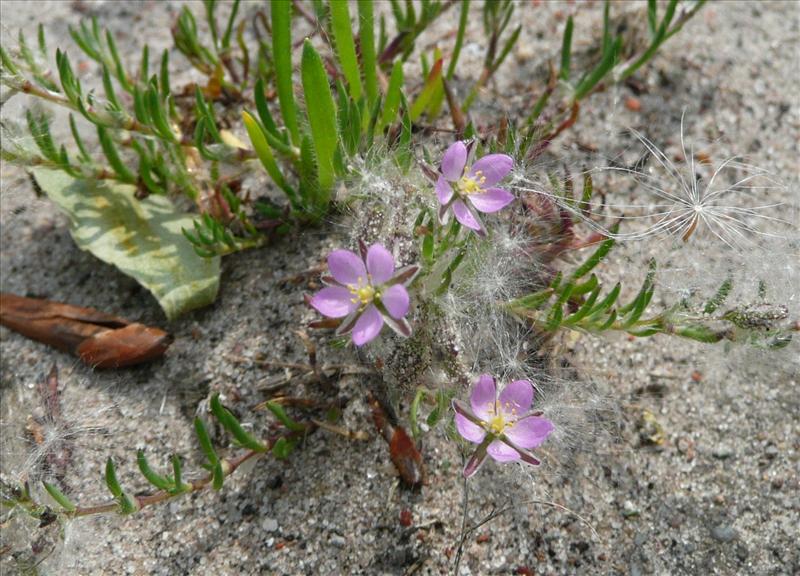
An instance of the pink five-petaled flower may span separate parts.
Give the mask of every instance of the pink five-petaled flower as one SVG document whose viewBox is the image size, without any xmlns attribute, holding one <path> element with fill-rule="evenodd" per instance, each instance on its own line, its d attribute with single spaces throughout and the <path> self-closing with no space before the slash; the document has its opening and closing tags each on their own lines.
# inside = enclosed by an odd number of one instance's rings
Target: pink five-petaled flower
<svg viewBox="0 0 800 576">
<path fill-rule="evenodd" d="M 396 270 L 393 255 L 381 244 L 374 244 L 367 249 L 363 243 L 359 242 L 361 257 L 348 250 L 338 249 L 328 255 L 328 264 L 331 276 L 323 276 L 322 280 L 327 286 L 315 294 L 310 301 L 311 306 L 325 316 L 344 319 L 335 333 L 344 334 L 352 332 L 352 341 L 359 347 L 376 338 L 385 323 L 401 336 L 409 337 L 412 329 L 405 318 L 410 306 L 410 298 L 406 288 L 419 271 L 419 266 L 409 266 Z"/>
<path fill-rule="evenodd" d="M 470 152 L 471 144 L 469 148 L 462 141 L 457 141 L 448 147 L 443 156 L 436 185 L 436 192 L 440 206 L 438 214 L 440 222 L 444 225 L 451 207 L 458 222 L 482 236 L 486 233 L 477 212 L 490 213 L 499 211 L 514 200 L 514 196 L 507 190 L 493 186 L 507 175 L 513 166 L 513 158 L 504 154 L 490 154 L 482 157 L 469 168 L 467 161 Z"/>
<path fill-rule="evenodd" d="M 533 398 L 533 387 L 528 380 L 511 381 L 498 395 L 494 379 L 488 375 L 481 375 L 475 384 L 470 400 L 471 408 L 465 403 L 459 400 L 453 400 L 456 427 L 462 438 L 479 445 L 464 468 L 463 474 L 467 478 L 475 474 L 485 460 L 487 454 L 499 462 L 512 462 L 521 460 L 529 464 L 537 465 L 541 462 L 528 451 L 541 445 L 554 429 L 552 422 L 541 416 L 541 412 L 530 412 Z"/>
</svg>

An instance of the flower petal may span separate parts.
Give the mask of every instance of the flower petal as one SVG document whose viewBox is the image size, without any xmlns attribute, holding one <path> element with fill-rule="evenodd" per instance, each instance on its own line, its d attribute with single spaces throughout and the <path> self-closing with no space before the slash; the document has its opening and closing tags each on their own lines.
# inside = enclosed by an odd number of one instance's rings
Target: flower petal
<svg viewBox="0 0 800 576">
<path fill-rule="evenodd" d="M 372 244 L 368 250 L 366 258 L 366 268 L 372 279 L 372 284 L 377 286 L 386 282 L 394 275 L 394 259 L 391 253 L 383 246 L 379 244 Z"/>
<path fill-rule="evenodd" d="M 460 435 L 465 439 L 470 442 L 478 444 L 482 442 L 486 435 L 486 431 L 482 428 L 472 422 L 460 413 L 455 413 L 455 419 L 456 427 Z"/>
<path fill-rule="evenodd" d="M 480 193 L 469 194 L 468 198 L 474 207 L 481 212 L 486 213 L 492 213 L 500 210 L 512 202 L 515 198 L 513 194 L 501 188 L 490 188 Z"/>
<path fill-rule="evenodd" d="M 450 145 L 443 155 L 440 170 L 441 174 L 449 181 L 456 181 L 462 176 L 466 164 L 467 154 L 467 149 L 463 142 L 457 141 Z"/>
<path fill-rule="evenodd" d="M 452 205 L 453 212 L 457 220 L 466 227 L 476 231 L 481 231 L 482 227 L 480 223 L 461 200 L 457 200 Z"/>
<path fill-rule="evenodd" d="M 361 346 L 373 340 L 380 332 L 383 326 L 384 320 L 380 313 L 374 305 L 370 304 L 361 314 L 352 331 L 352 340 L 356 346 Z"/>
<path fill-rule="evenodd" d="M 351 251 L 342 249 L 338 249 L 331 252 L 328 257 L 328 265 L 331 273 L 335 280 L 343 284 L 350 284 L 357 285 L 359 277 L 366 282 L 366 268 L 361 258 Z"/>
<path fill-rule="evenodd" d="M 381 295 L 381 301 L 391 316 L 396 319 L 400 319 L 406 315 L 409 309 L 410 300 L 409 295 L 405 287 L 400 284 L 395 284 L 384 290 Z"/>
<path fill-rule="evenodd" d="M 515 445 L 525 449 L 531 449 L 541 445 L 554 429 L 553 423 L 548 419 L 536 416 L 530 416 L 517 421 L 505 430 L 505 434 Z"/>
<path fill-rule="evenodd" d="M 503 154 L 490 154 L 483 157 L 474 163 L 470 171 L 470 177 L 481 171 L 481 175 L 484 179 L 481 184 L 485 188 L 491 187 L 502 179 L 509 173 L 513 166 L 513 160 L 510 156 Z"/>
<path fill-rule="evenodd" d="M 452 197 L 454 192 L 452 188 L 448 182 L 443 176 L 439 176 L 436 185 L 436 191 L 438 200 L 440 204 L 444 205 L 448 203 Z"/>
<path fill-rule="evenodd" d="M 499 462 L 512 462 L 520 459 L 520 455 L 517 450 L 499 440 L 495 440 L 488 446 L 487 450 L 488 454 L 495 460 Z"/>
<path fill-rule="evenodd" d="M 526 380 L 520 380 L 509 383 L 500 393 L 498 399 L 499 408 L 503 414 L 514 419 L 518 418 L 529 411 L 533 398 L 533 388 L 530 382 Z"/>
<path fill-rule="evenodd" d="M 311 306 L 325 316 L 333 318 L 340 318 L 346 316 L 355 310 L 358 306 L 357 302 L 352 302 L 353 296 L 347 288 L 336 286 L 331 286 L 324 288 L 315 294 L 310 302 Z"/>
<path fill-rule="evenodd" d="M 494 413 L 496 397 L 496 388 L 494 380 L 490 375 L 485 374 L 480 376 L 474 386 L 473 392 L 470 397 L 470 403 L 474 414 L 480 419 L 486 421 L 490 420 Z"/>
</svg>

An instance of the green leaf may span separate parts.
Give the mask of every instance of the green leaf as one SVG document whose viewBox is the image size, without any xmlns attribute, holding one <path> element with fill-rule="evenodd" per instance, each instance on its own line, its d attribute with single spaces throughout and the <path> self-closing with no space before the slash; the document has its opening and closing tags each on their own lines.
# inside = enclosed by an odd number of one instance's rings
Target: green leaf
<svg viewBox="0 0 800 576">
<path fill-rule="evenodd" d="M 106 462 L 105 475 L 105 480 L 107 487 L 119 504 L 119 510 L 121 514 L 130 514 L 137 511 L 138 507 L 130 497 L 129 495 L 124 492 L 119 483 L 117 477 L 115 467 L 111 458 L 109 457 Z"/>
<path fill-rule="evenodd" d="M 124 90 L 130 93 L 133 89 L 133 87 L 129 80 L 126 72 L 119 56 L 115 41 L 113 35 L 106 29 L 106 41 L 113 61 L 116 69 L 116 74 L 117 78 Z"/>
<path fill-rule="evenodd" d="M 409 411 L 409 424 L 412 435 L 415 439 L 420 437 L 420 431 L 418 423 L 418 413 L 421 402 L 426 392 L 424 388 L 419 388 L 412 401 Z"/>
<path fill-rule="evenodd" d="M 159 75 L 159 87 L 164 98 L 171 93 L 169 75 L 169 50 L 164 50 L 161 60 Z"/>
<path fill-rule="evenodd" d="M 295 192 L 288 184 L 284 178 L 273 156 L 264 131 L 254 117 L 246 111 L 242 111 L 243 120 L 248 134 L 258 157 L 272 179 L 286 194 L 293 206 L 297 206 L 297 200 Z"/>
<path fill-rule="evenodd" d="M 705 305 L 703 311 L 704 314 L 711 314 L 716 311 L 719 306 L 723 303 L 729 294 L 732 288 L 732 279 L 728 277 L 720 286 L 715 294 Z"/>
<path fill-rule="evenodd" d="M 573 272 L 572 277 L 574 279 L 579 279 L 591 271 L 604 259 L 615 243 L 614 238 L 609 238 L 604 240 L 590 258 Z M 612 228 L 612 232 L 616 233 L 617 227 Z"/>
<path fill-rule="evenodd" d="M 593 273 L 590 278 L 585 283 L 576 284 L 573 288 L 571 292 L 571 297 L 579 296 L 588 293 L 592 292 L 598 285 L 598 278 Z"/>
<path fill-rule="evenodd" d="M 237 419 L 221 404 L 218 394 L 214 394 L 211 399 L 210 406 L 212 412 L 226 429 L 231 433 L 239 444 L 248 449 L 259 452 L 265 452 L 267 448 L 254 437 L 245 431 Z"/>
<path fill-rule="evenodd" d="M 423 260 L 429 265 L 433 264 L 434 248 L 434 239 L 432 233 L 429 232 L 424 236 L 422 244 L 422 252 Z"/>
<path fill-rule="evenodd" d="M 326 72 L 321 58 L 310 42 L 306 40 L 304 44 L 301 62 L 301 72 L 303 89 L 308 103 L 307 110 L 317 160 L 319 184 L 323 191 L 328 191 L 333 186 L 334 178 L 334 156 L 337 148 L 338 138 L 335 107 Z M 326 200 L 323 204 L 328 205 Z"/>
<path fill-rule="evenodd" d="M 612 43 L 611 32 L 610 7 L 610 0 L 605 0 L 603 15 L 603 38 L 601 54 L 606 54 L 610 48 Z"/>
<path fill-rule="evenodd" d="M 338 127 L 342 145 L 346 154 L 351 156 L 356 153 L 360 141 L 361 131 L 361 120 L 363 113 L 362 109 L 352 100 L 348 96 L 345 88 L 341 81 L 337 81 L 338 101 L 337 115 Z"/>
<path fill-rule="evenodd" d="M 312 208 L 318 205 L 323 194 L 320 187 L 318 177 L 318 166 L 311 139 L 306 133 L 301 141 L 299 174 L 300 178 L 300 193 L 301 197 L 306 204 Z"/>
<path fill-rule="evenodd" d="M 26 112 L 27 125 L 30 133 L 43 156 L 49 160 L 55 162 L 59 162 L 58 154 L 50 131 L 49 120 L 43 111 L 28 109 Z"/>
<path fill-rule="evenodd" d="M 552 331 L 556 329 L 560 326 L 563 316 L 563 305 L 568 301 L 574 287 L 573 282 L 567 282 L 562 288 L 558 299 L 553 305 L 547 322 L 546 329 Z"/>
<path fill-rule="evenodd" d="M 160 96 L 157 77 L 153 76 L 145 95 L 148 114 L 152 121 L 156 130 L 160 136 L 166 140 L 174 143 L 178 143 L 177 139 L 174 134 L 168 120 L 169 113 L 165 102 Z M 213 116 L 209 123 L 213 125 Z"/>
<path fill-rule="evenodd" d="M 67 512 L 73 512 L 77 507 L 54 485 L 47 482 L 43 482 L 44 488 L 57 503 Z"/>
<path fill-rule="evenodd" d="M 622 40 L 619 36 L 606 51 L 602 59 L 595 69 L 583 78 L 575 89 L 574 101 L 578 101 L 587 96 L 612 68 L 621 47 Z"/>
<path fill-rule="evenodd" d="M 651 259 L 649 265 L 649 270 L 640 290 L 635 299 L 626 306 L 620 307 L 619 312 L 622 314 L 630 313 L 621 327 L 626 328 L 633 326 L 639 319 L 649 303 L 654 293 L 654 280 L 656 269 L 656 263 L 655 259 Z"/>
<path fill-rule="evenodd" d="M 224 480 L 224 474 L 221 462 L 219 460 L 213 467 L 212 488 L 215 490 L 219 490 L 222 488 Z"/>
<path fill-rule="evenodd" d="M 152 484 L 160 490 L 168 490 L 173 487 L 171 481 L 155 472 L 150 466 L 145 456 L 144 451 L 140 449 L 137 452 L 137 464 L 143 476 Z"/>
<path fill-rule="evenodd" d="M 440 113 L 445 98 L 444 79 L 440 74 L 439 80 L 437 81 L 435 90 L 426 109 L 426 113 L 429 119 L 434 120 Z M 434 52 L 434 57 L 436 61 L 442 59 L 442 55 L 440 49 L 437 47 Z"/>
<path fill-rule="evenodd" d="M 348 7 L 348 2 L 342 1 L 334 1 L 329 3 L 332 30 L 337 55 L 345 77 L 348 83 L 350 95 L 356 102 L 360 98 L 363 90 L 360 76 L 360 72 L 356 56 L 355 44 L 353 39 L 349 12 Z"/>
<path fill-rule="evenodd" d="M 435 427 L 441 419 L 443 415 L 447 413 L 448 407 L 454 394 L 443 390 L 436 393 L 436 406 L 430 413 L 426 421 L 427 425 L 431 428 Z"/>
<path fill-rule="evenodd" d="M 573 17 L 569 15 L 566 25 L 563 38 L 561 60 L 561 66 L 559 76 L 560 80 L 568 81 L 570 70 L 570 63 L 572 46 L 573 24 Z"/>
<path fill-rule="evenodd" d="M 446 75 L 448 81 L 452 79 L 455 71 L 463 43 L 466 27 L 468 20 L 470 0 L 462 0 L 461 5 L 461 12 L 457 34 L 456 41 Z"/>
<path fill-rule="evenodd" d="M 358 0 L 359 26 L 359 34 L 362 70 L 364 77 L 365 89 L 370 106 L 374 105 L 378 98 L 377 77 L 377 62 L 375 48 L 373 6 L 373 0 Z"/>
<path fill-rule="evenodd" d="M 98 139 L 102 149 L 108 161 L 118 178 L 124 182 L 131 184 L 136 182 L 136 176 L 125 164 L 119 156 L 114 143 L 106 130 L 103 126 L 98 125 L 97 128 Z"/>
<path fill-rule="evenodd" d="M 139 74 L 139 81 L 143 84 L 147 83 L 149 76 L 149 48 L 147 44 L 143 45 Z"/>
<path fill-rule="evenodd" d="M 205 424 L 201 418 L 196 417 L 194 421 L 195 432 L 196 432 L 202 450 L 208 461 L 208 468 L 212 469 L 219 464 L 219 459 L 213 447 Z"/>
<path fill-rule="evenodd" d="M 19 70 L 12 59 L 9 54 L 4 48 L 0 47 L 0 64 L 2 64 L 2 68 L 11 76 L 15 76 L 19 74 Z"/>
<path fill-rule="evenodd" d="M 254 98 L 258 115 L 266 130 L 278 138 L 280 135 L 271 113 L 270 113 L 265 94 L 264 82 L 262 78 L 258 78 L 254 87 Z"/>
<path fill-rule="evenodd" d="M 301 139 L 297 119 L 297 115 L 293 92 L 292 72 L 291 19 L 292 3 L 288 0 L 271 2 L 272 36 L 272 51 L 279 102 L 285 125 L 289 131 L 293 144 L 298 145 Z"/>
<path fill-rule="evenodd" d="M 401 121 L 401 130 L 397 145 L 396 161 L 402 169 L 404 173 L 407 173 L 411 165 L 413 158 L 411 151 L 411 139 L 412 125 L 409 114 L 402 114 Z"/>
<path fill-rule="evenodd" d="M 510 302 L 509 305 L 512 308 L 519 308 L 535 310 L 539 308 L 550 299 L 554 292 L 552 288 L 546 288 L 546 289 L 521 297 Z"/>
<path fill-rule="evenodd" d="M 295 421 L 288 416 L 282 406 L 275 402 L 268 401 L 265 405 L 268 410 L 288 429 L 294 432 L 301 432 L 305 430 L 305 426 Z"/>
<path fill-rule="evenodd" d="M 174 486 L 172 490 L 175 493 L 179 493 L 191 489 L 191 485 L 185 485 L 182 481 L 182 466 L 180 458 L 176 453 L 171 456 L 171 460 L 173 471 L 173 480 Z"/>
<path fill-rule="evenodd" d="M 170 320 L 190 310 L 207 305 L 214 301 L 219 287 L 220 265 L 218 257 L 205 259 L 196 255 L 191 244 L 182 234 L 182 229 L 192 229 L 193 216 L 178 212 L 170 200 L 163 196 L 150 196 L 142 201 L 135 198 L 136 186 L 107 182 L 103 184 L 94 181 L 76 180 L 61 172 L 43 168 L 34 168 L 32 172 L 38 184 L 47 195 L 69 218 L 71 235 L 78 246 L 133 278 L 153 294 Z"/>
<path fill-rule="evenodd" d="M 592 278 L 595 279 L 594 286 L 589 296 L 577 311 L 566 319 L 563 323 L 565 325 L 574 325 L 588 315 L 591 311 L 600 293 L 601 288 L 596 281 L 596 276 L 592 274 Z"/>
<path fill-rule="evenodd" d="M 705 343 L 715 343 L 720 341 L 723 337 L 723 335 L 706 326 L 699 324 L 693 324 L 675 328 L 675 334 L 686 338 Z"/>
<path fill-rule="evenodd" d="M 518 40 L 523 26 L 519 25 L 510 36 L 505 43 L 501 52 L 499 56 L 492 65 L 492 69 L 496 71 L 502 64 L 510 52 L 514 45 Z"/>
<path fill-rule="evenodd" d="M 648 27 L 650 32 L 653 37 L 656 33 L 657 15 L 657 4 L 656 0 L 648 0 Z"/>
<path fill-rule="evenodd" d="M 426 80 L 424 87 L 411 107 L 409 114 L 411 122 L 415 122 L 427 108 L 438 88 L 441 88 L 442 64 L 442 59 L 437 59 Z"/>
<path fill-rule="evenodd" d="M 238 10 L 240 0 L 234 0 L 229 16 L 228 21 L 221 45 L 223 51 L 228 49 L 230 45 L 230 39 L 233 32 L 235 20 Z"/>
<path fill-rule="evenodd" d="M 621 291 L 621 283 L 618 282 L 611 291 L 605 296 L 603 300 L 594 307 L 590 312 L 593 316 L 604 312 L 614 305 Z"/>
<path fill-rule="evenodd" d="M 398 112 L 401 100 L 401 94 L 404 80 L 402 62 L 398 60 L 393 66 L 386 94 L 379 130 L 381 130 L 386 126 L 394 122 Z"/>
<path fill-rule="evenodd" d="M 277 439 L 272 448 L 272 453 L 277 459 L 282 460 L 286 459 L 294 448 L 295 443 L 283 437 Z"/>
</svg>

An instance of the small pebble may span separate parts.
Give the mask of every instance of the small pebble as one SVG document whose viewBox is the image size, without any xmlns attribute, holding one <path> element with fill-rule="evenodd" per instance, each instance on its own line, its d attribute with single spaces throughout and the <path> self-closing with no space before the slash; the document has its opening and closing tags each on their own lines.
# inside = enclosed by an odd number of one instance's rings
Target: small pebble
<svg viewBox="0 0 800 576">
<path fill-rule="evenodd" d="M 712 452 L 712 456 L 718 459 L 722 460 L 727 459 L 734 455 L 733 449 L 728 446 L 722 445 L 715 448 Z"/>
<path fill-rule="evenodd" d="M 266 532 L 275 532 L 278 528 L 278 523 L 276 519 L 272 518 L 264 518 L 261 523 L 262 529 Z"/>
<path fill-rule="evenodd" d="M 736 530 L 731 526 L 727 524 L 720 524 L 712 528 L 711 533 L 712 537 L 716 540 L 722 542 L 729 542 L 735 539 L 737 534 Z"/>
<path fill-rule="evenodd" d="M 342 536 L 337 534 L 333 534 L 330 538 L 330 544 L 337 547 L 342 548 L 346 546 L 346 539 Z"/>
<path fill-rule="evenodd" d="M 625 518 L 636 516 L 640 515 L 640 509 L 636 508 L 632 501 L 627 500 L 623 503 L 622 514 Z"/>
</svg>

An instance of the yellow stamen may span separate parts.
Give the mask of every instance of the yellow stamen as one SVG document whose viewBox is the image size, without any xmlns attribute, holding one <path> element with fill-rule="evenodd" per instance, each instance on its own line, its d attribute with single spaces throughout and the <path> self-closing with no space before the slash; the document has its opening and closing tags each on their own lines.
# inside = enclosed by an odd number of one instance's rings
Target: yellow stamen
<svg viewBox="0 0 800 576">
<path fill-rule="evenodd" d="M 482 427 L 495 436 L 499 436 L 503 434 L 505 429 L 509 427 L 513 423 L 514 419 L 507 421 L 505 417 L 506 412 L 510 412 L 512 416 L 516 416 L 516 409 L 512 404 L 507 402 L 505 405 L 506 411 L 498 410 L 499 408 L 493 400 L 487 404 L 487 410 L 491 416 L 488 421 L 481 421 Z"/>
<path fill-rule="evenodd" d="M 456 184 L 458 191 L 461 195 L 465 195 L 484 192 L 483 185 L 487 179 L 482 175 L 482 171 L 476 171 L 472 177 L 468 176 L 470 172 L 469 168 L 466 168 L 464 177 L 463 175 Z"/>
<path fill-rule="evenodd" d="M 368 283 L 364 283 L 363 278 L 359 277 L 357 285 L 348 285 L 348 288 L 355 298 L 350 299 L 354 304 L 359 302 L 363 305 L 370 304 L 375 299 L 380 297 L 380 293 L 376 291 L 372 285 Z"/>
<path fill-rule="evenodd" d="M 492 417 L 488 424 L 488 427 L 492 434 L 497 435 L 497 436 L 501 435 L 508 424 L 505 420 L 502 413 L 500 413 Z"/>
</svg>

